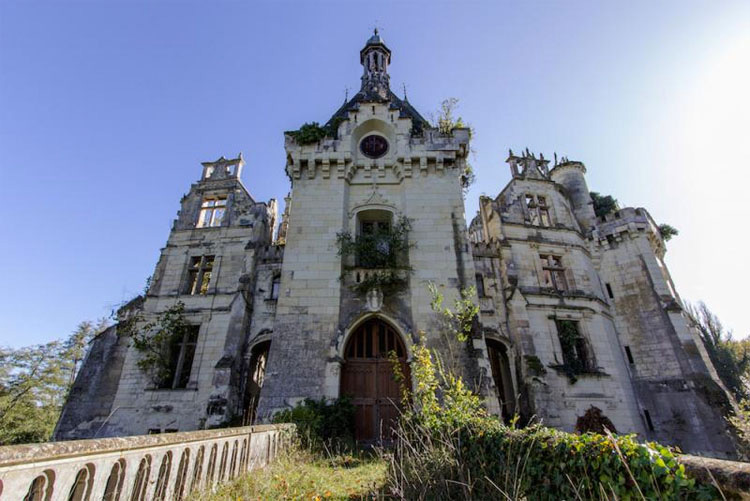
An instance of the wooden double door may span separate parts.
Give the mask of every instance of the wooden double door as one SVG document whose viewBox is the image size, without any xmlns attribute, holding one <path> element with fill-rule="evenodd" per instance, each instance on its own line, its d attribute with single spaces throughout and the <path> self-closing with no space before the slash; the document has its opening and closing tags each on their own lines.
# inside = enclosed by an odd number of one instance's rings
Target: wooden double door
<svg viewBox="0 0 750 501">
<path fill-rule="evenodd" d="M 350 397 L 356 409 L 355 437 L 357 441 L 364 443 L 372 443 L 390 440 L 401 409 L 402 391 L 401 383 L 395 377 L 393 364 L 389 359 L 389 353 L 394 353 L 398 359 L 404 384 L 410 385 L 411 379 L 409 367 L 406 361 L 406 350 L 400 335 L 386 323 L 378 319 L 371 319 L 362 324 L 351 336 L 345 349 L 345 361 L 342 368 L 341 381 L 341 394 Z"/>
</svg>

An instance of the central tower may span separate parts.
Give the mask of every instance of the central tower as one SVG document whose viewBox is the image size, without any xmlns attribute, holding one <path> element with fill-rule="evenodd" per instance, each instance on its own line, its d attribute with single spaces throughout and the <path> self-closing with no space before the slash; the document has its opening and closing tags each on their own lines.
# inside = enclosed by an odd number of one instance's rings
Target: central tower
<svg viewBox="0 0 750 501">
<path fill-rule="evenodd" d="M 386 425 L 394 411 L 382 403 L 392 398 L 391 378 L 377 375 L 384 370 L 379 362 L 393 349 L 407 365 L 412 345 L 422 330 L 430 347 L 445 348 L 430 302 L 429 283 L 435 283 L 449 303 L 474 282 L 474 271 L 465 224 L 462 185 L 469 145 L 469 129 L 456 128 L 446 134 L 431 126 L 406 99 L 400 99 L 390 90 L 388 68 L 392 53 L 376 30 L 359 53 L 363 69 L 361 91 L 342 105 L 322 128 L 311 124 L 285 134 L 286 171 L 293 184 L 287 214 L 284 256 L 274 330 L 258 412 L 261 420 L 306 398 L 336 398 L 347 393 L 357 405 L 357 436 L 363 440 L 375 439 L 378 430 Z M 469 349 L 459 350 L 453 362 L 466 379 L 486 394 L 492 384 L 484 340 L 478 332 Z"/>
</svg>

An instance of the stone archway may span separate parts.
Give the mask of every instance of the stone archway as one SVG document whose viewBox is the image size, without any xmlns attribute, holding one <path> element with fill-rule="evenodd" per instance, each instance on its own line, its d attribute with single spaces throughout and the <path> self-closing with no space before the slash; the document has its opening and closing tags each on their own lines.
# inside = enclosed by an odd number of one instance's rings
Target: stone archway
<svg viewBox="0 0 750 501">
<path fill-rule="evenodd" d="M 342 366 L 340 394 L 351 398 L 356 409 L 355 424 L 355 440 L 364 443 L 372 443 L 391 439 L 393 427 L 400 413 L 401 387 L 395 378 L 392 365 L 388 357 L 390 352 L 394 352 L 400 361 L 405 384 L 410 385 L 411 379 L 406 350 L 403 340 L 397 331 L 389 324 L 378 318 L 372 318 L 357 326 L 347 341 L 344 351 L 344 361 Z"/>
<path fill-rule="evenodd" d="M 516 401 L 507 347 L 504 343 L 491 339 L 487 339 L 486 342 L 490 364 L 500 406 L 502 416 L 504 421 L 509 422 L 513 417 L 516 411 L 515 406 Z"/>
<path fill-rule="evenodd" d="M 256 344 L 251 351 L 251 356 L 245 389 L 245 409 L 243 415 L 243 425 L 253 425 L 256 418 L 258 404 L 262 387 L 264 382 L 265 376 L 266 365 L 270 348 L 271 341 L 267 340 Z"/>
</svg>

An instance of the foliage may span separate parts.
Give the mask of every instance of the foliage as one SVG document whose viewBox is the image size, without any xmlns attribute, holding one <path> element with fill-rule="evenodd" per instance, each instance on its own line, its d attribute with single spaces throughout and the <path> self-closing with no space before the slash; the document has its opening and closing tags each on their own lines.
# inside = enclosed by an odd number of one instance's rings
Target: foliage
<svg viewBox="0 0 750 501">
<path fill-rule="evenodd" d="M 437 287 L 434 283 L 429 283 L 428 288 L 431 295 L 431 309 L 435 312 L 441 315 L 444 320 L 443 327 L 453 334 L 459 342 L 464 342 L 468 340 L 472 330 L 475 317 L 479 314 L 479 306 L 474 303 L 472 298 L 476 295 L 476 290 L 474 286 L 460 291 L 460 297 L 454 300 L 454 310 L 443 306 L 444 297 Z"/>
<path fill-rule="evenodd" d="M 337 233 L 338 253 L 341 257 L 355 256 L 359 267 L 379 269 L 409 269 L 400 262 L 409 247 L 408 236 L 410 229 L 410 224 L 407 218 L 402 216 L 389 228 L 383 228 L 379 226 L 370 234 L 361 234 L 354 237 L 348 232 Z"/>
<path fill-rule="evenodd" d="M 341 117 L 334 117 L 329 123 L 324 126 L 320 126 L 319 122 L 311 122 L 303 124 L 298 130 L 285 132 L 290 136 L 300 145 L 313 144 L 327 137 L 337 138 L 339 126 L 344 119 Z"/>
<path fill-rule="evenodd" d="M 177 341 L 183 338 L 190 327 L 184 317 L 184 303 L 178 301 L 175 305 L 158 314 L 154 320 L 139 326 L 143 320 L 140 315 L 131 316 L 125 321 L 121 322 L 119 330 L 126 335 L 130 335 L 133 348 L 140 353 L 140 357 L 136 364 L 141 371 L 148 376 L 151 381 L 156 387 L 161 388 L 168 387 L 174 375 L 172 371 L 172 360 Z"/>
<path fill-rule="evenodd" d="M 739 439 L 743 455 L 744 455 L 745 459 L 750 455 L 750 400 L 746 399 L 740 400 L 734 414 L 727 419 L 732 426 Z"/>
<path fill-rule="evenodd" d="M 726 332 L 718 317 L 702 301 L 695 305 L 686 304 L 686 310 L 694 321 L 704 346 L 722 382 L 737 400 L 742 400 L 750 397 L 747 384 L 750 367 L 750 345 L 748 340 L 734 341 L 731 332 Z"/>
<path fill-rule="evenodd" d="M 526 361 L 527 366 L 531 373 L 536 376 L 542 376 L 546 375 L 546 369 L 539 358 L 534 355 L 525 355 L 524 358 Z"/>
<path fill-rule="evenodd" d="M 97 326 L 87 321 L 79 324 L 76 330 L 64 341 L 53 341 L 45 344 L 14 349 L 10 348 L 0 348 L 0 445 L 42 442 L 50 439 L 65 400 L 71 388 L 86 352 L 88 343 L 98 331 L 106 327 L 106 321 L 99 321 Z"/>
<path fill-rule="evenodd" d="M 670 225 L 665 223 L 660 225 L 658 227 L 661 238 L 667 243 L 673 237 L 679 235 L 679 231 L 675 228 Z"/>
<path fill-rule="evenodd" d="M 467 388 L 459 376 L 443 369 L 438 357 L 427 348 L 422 334 L 418 345 L 412 347 L 413 358 L 411 369 L 415 384 L 411 394 L 404 390 L 403 403 L 406 407 L 399 420 L 393 453 L 382 452 L 389 462 L 388 495 L 403 499 L 531 499 L 538 500 L 573 499 L 714 499 L 717 493 L 712 486 L 700 484 L 687 476 L 684 467 L 677 462 L 674 451 L 654 443 L 640 444 L 633 435 L 617 436 L 588 433 L 576 435 L 536 425 L 522 429 L 506 426 L 486 412 L 480 397 Z M 472 315 L 446 315 L 437 289 L 432 285 L 433 309 L 458 323 L 443 324 L 449 336 L 466 335 L 463 327 Z M 606 418 L 590 414 L 580 428 L 591 426 L 593 422 L 613 428 Z M 404 380 L 392 355 L 397 380 Z"/>
<path fill-rule="evenodd" d="M 311 501 L 361 499 L 375 499 L 386 482 L 387 464 L 376 456 L 362 454 L 322 457 L 318 454 L 298 449 L 293 449 L 279 458 L 269 467 L 255 470 L 219 487 L 213 492 L 204 491 L 195 494 L 189 499 L 214 501 L 257 500 L 288 500 Z"/>
<path fill-rule="evenodd" d="M 463 192 L 464 197 L 466 196 L 470 187 L 475 183 L 476 179 L 476 175 L 474 171 L 472 166 L 467 162 L 464 170 L 461 176 L 461 184 Z"/>
<path fill-rule="evenodd" d="M 320 400 L 306 399 L 293 408 L 281 411 L 273 416 L 273 423 L 294 423 L 303 447 L 316 450 L 326 447 L 347 448 L 354 443 L 355 407 L 348 397 L 343 397 L 328 403 L 324 398 Z"/>
<path fill-rule="evenodd" d="M 448 135 L 452 134 L 454 129 L 459 128 L 467 128 L 469 131 L 469 138 L 473 136 L 473 129 L 469 124 L 465 123 L 461 117 L 454 117 L 454 112 L 457 110 L 459 101 L 457 98 L 451 97 L 442 101 L 436 116 L 431 116 L 432 125 L 438 129 L 440 133 Z"/>
<path fill-rule="evenodd" d="M 610 195 L 603 196 L 596 192 L 590 192 L 590 195 L 593 202 L 595 215 L 601 218 L 616 210 L 619 202 Z"/>
</svg>

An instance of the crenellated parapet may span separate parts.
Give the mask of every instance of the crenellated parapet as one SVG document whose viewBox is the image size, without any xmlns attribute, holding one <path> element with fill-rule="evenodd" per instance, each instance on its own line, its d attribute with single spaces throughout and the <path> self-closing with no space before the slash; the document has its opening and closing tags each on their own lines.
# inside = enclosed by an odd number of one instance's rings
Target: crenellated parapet
<svg viewBox="0 0 750 501">
<path fill-rule="evenodd" d="M 653 252 L 662 259 L 666 251 L 666 246 L 660 234 L 658 226 L 646 209 L 629 207 L 614 211 L 598 219 L 598 223 L 592 233 L 592 237 L 600 246 L 611 247 L 626 238 L 637 238 L 645 235 L 651 245 Z"/>
</svg>

